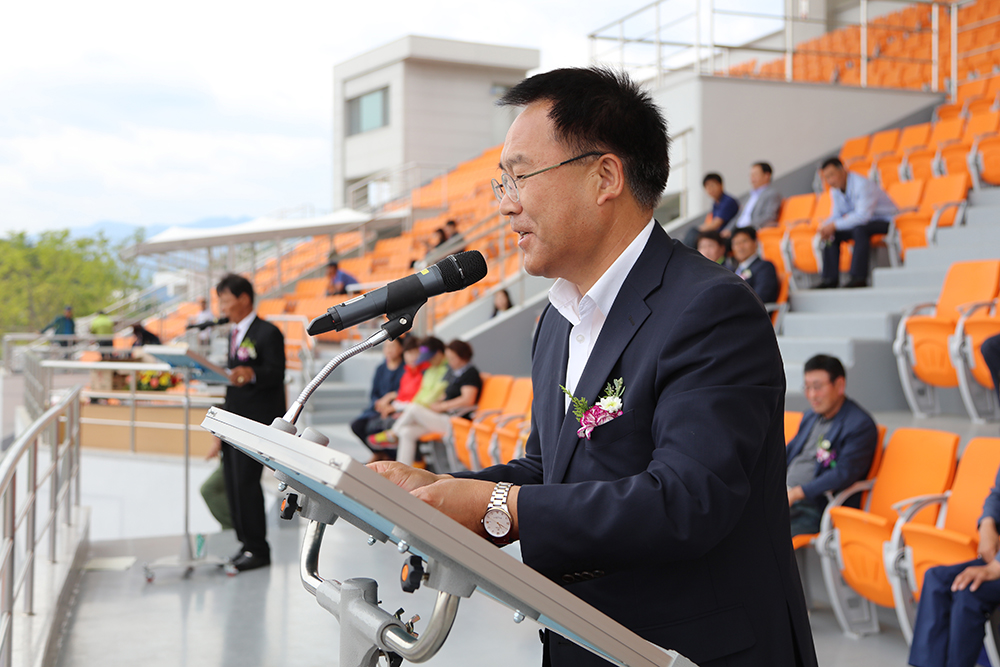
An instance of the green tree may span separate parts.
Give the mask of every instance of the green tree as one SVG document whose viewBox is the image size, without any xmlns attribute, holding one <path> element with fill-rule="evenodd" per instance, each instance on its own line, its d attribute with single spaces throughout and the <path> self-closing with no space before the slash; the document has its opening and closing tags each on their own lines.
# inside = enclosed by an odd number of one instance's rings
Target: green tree
<svg viewBox="0 0 1000 667">
<path fill-rule="evenodd" d="M 68 231 L 49 231 L 32 238 L 26 232 L 11 233 L 0 241 L 0 289 L 4 296 L 0 301 L 0 332 L 38 331 L 60 313 L 65 305 L 72 305 L 76 316 L 88 315 L 107 306 L 122 294 L 138 288 L 139 274 L 134 264 L 120 260 L 118 251 L 105 236 L 99 235 L 95 238 L 71 238 Z"/>
</svg>

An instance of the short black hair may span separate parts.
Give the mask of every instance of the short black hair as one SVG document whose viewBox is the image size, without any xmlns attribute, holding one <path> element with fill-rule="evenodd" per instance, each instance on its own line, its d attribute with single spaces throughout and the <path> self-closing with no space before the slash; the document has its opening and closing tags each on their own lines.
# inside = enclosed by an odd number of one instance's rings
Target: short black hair
<svg viewBox="0 0 1000 667">
<path fill-rule="evenodd" d="M 703 179 L 703 188 L 710 181 L 717 182 L 721 186 L 723 183 L 722 177 L 718 173 L 710 172 L 705 175 Z"/>
<path fill-rule="evenodd" d="M 819 370 L 826 371 L 829 377 L 831 383 L 842 377 L 846 379 L 846 371 L 841 361 L 837 358 L 833 356 L 822 354 L 818 354 L 809 359 L 804 366 L 804 372 L 809 372 Z"/>
<path fill-rule="evenodd" d="M 496 103 L 501 106 L 525 106 L 536 102 L 547 101 L 552 105 L 548 115 L 555 127 L 556 139 L 568 145 L 577 154 L 596 151 L 614 154 L 622 161 L 628 188 L 638 204 L 645 209 L 656 209 L 665 188 L 669 174 L 669 141 L 665 119 L 649 94 L 630 79 L 627 74 L 600 67 L 557 69 L 527 78 L 510 89 Z"/>
<path fill-rule="evenodd" d="M 761 161 L 759 162 L 755 162 L 752 166 L 760 168 L 763 173 L 770 175 L 773 173 L 772 166 L 767 162 Z"/>
<path fill-rule="evenodd" d="M 735 239 L 736 236 L 742 234 L 748 236 L 751 240 L 756 241 L 758 236 L 756 229 L 751 226 L 746 226 L 744 227 L 738 227 L 732 232 L 731 239 Z"/>
<path fill-rule="evenodd" d="M 440 339 L 432 336 L 428 336 L 421 341 L 421 346 L 436 354 L 439 353 L 444 353 L 445 345 Z"/>
<path fill-rule="evenodd" d="M 249 280 L 242 276 L 231 273 L 224 276 L 219 282 L 216 287 L 217 294 L 221 295 L 223 291 L 229 291 L 233 296 L 238 298 L 244 294 L 248 294 L 250 299 L 250 303 L 254 304 L 254 291 L 253 286 Z"/>
<path fill-rule="evenodd" d="M 844 166 L 841 160 L 837 157 L 832 157 L 827 159 L 823 162 L 821 166 L 821 170 L 824 170 L 829 167 L 835 167 L 842 170 Z"/>
<path fill-rule="evenodd" d="M 336 259 L 332 259 L 327 262 L 326 267 L 328 268 L 332 267 L 335 268 L 339 268 L 339 263 Z"/>
<path fill-rule="evenodd" d="M 457 224 L 456 220 L 452 219 L 450 219 L 445 222 L 445 226 L 453 226 L 457 228 Z"/>
<path fill-rule="evenodd" d="M 721 245 L 725 245 L 723 240 L 719 232 L 715 230 L 708 231 L 704 231 L 699 233 L 697 239 L 699 241 L 703 239 L 711 240 Z"/>
<path fill-rule="evenodd" d="M 418 350 L 421 346 L 421 341 L 419 337 L 412 335 L 408 335 L 396 340 L 401 340 L 404 352 L 411 350 Z"/>
<path fill-rule="evenodd" d="M 473 350 L 471 345 L 463 340 L 455 339 L 448 343 L 447 348 L 457 355 L 461 359 L 466 362 L 470 361 L 473 356 Z"/>
</svg>

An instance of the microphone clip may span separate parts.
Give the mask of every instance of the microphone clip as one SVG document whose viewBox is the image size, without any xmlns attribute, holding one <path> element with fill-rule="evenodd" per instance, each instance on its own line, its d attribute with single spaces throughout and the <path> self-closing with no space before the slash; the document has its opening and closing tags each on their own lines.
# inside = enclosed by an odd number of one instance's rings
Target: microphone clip
<svg viewBox="0 0 1000 667">
<path fill-rule="evenodd" d="M 393 313 L 387 315 L 387 322 L 380 327 L 389 335 L 389 340 L 394 340 L 406 333 L 412 328 L 417 311 L 428 301 L 425 297 L 424 299 L 418 302 L 413 302 Z"/>
</svg>

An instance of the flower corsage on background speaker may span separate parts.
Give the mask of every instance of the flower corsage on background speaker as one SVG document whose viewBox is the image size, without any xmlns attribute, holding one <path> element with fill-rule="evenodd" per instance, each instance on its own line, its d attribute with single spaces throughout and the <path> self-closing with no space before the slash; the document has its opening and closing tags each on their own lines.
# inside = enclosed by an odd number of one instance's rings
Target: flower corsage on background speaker
<svg viewBox="0 0 1000 667">
<path fill-rule="evenodd" d="M 250 340 L 244 339 L 236 351 L 236 360 L 244 362 L 258 358 L 254 343 Z"/>
<path fill-rule="evenodd" d="M 622 415 L 624 385 L 621 377 L 606 385 L 603 397 L 599 398 L 596 404 L 591 407 L 586 399 L 574 397 L 564 386 L 560 385 L 560 389 L 571 399 L 571 406 L 574 414 L 579 421 L 580 427 L 577 432 L 578 436 L 590 440 L 593 430 L 598 426 L 605 424 Z"/>
</svg>

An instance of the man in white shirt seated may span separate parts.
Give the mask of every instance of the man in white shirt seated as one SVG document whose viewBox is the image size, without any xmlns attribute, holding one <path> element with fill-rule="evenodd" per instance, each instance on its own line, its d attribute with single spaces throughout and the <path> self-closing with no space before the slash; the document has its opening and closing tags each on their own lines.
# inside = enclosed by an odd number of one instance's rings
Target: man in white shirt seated
<svg viewBox="0 0 1000 667">
<path fill-rule="evenodd" d="M 837 288 L 840 281 L 840 247 L 842 243 L 853 240 L 854 246 L 850 270 L 850 279 L 846 286 L 850 288 L 867 286 L 868 279 L 871 236 L 888 232 L 890 222 L 898 212 L 898 208 L 877 184 L 856 173 L 848 172 L 837 157 L 825 161 L 821 168 L 821 176 L 830 189 L 832 200 L 832 214 L 819 229 L 819 234 L 825 242 L 823 249 L 823 279 L 818 288 Z"/>
</svg>

